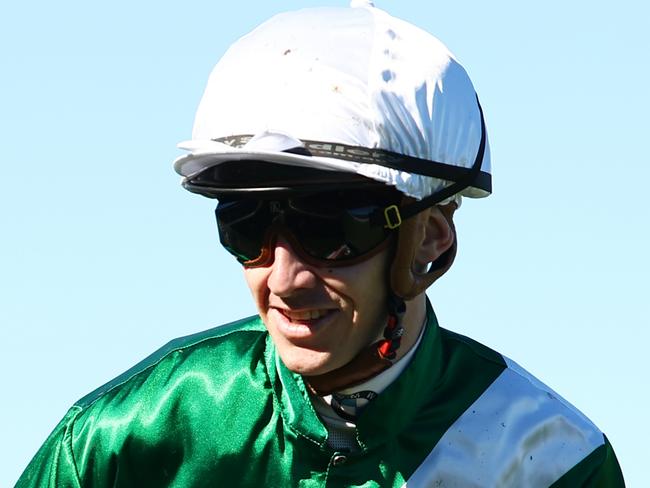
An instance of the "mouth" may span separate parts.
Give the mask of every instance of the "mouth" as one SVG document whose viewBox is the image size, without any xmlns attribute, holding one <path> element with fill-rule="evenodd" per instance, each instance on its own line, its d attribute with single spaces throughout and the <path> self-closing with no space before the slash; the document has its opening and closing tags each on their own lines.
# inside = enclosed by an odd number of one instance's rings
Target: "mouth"
<svg viewBox="0 0 650 488">
<path fill-rule="evenodd" d="M 337 310 L 333 309 L 309 309 L 293 310 L 277 308 L 272 308 L 268 311 L 271 312 L 279 329 L 286 338 L 295 340 L 312 338 L 320 331 L 324 329 L 334 320 Z"/>
<path fill-rule="evenodd" d="M 292 322 L 295 323 L 303 323 L 308 324 L 325 316 L 329 313 L 331 313 L 331 310 L 323 309 L 316 309 L 312 310 L 295 311 L 287 310 L 280 310 L 280 313 Z"/>
</svg>

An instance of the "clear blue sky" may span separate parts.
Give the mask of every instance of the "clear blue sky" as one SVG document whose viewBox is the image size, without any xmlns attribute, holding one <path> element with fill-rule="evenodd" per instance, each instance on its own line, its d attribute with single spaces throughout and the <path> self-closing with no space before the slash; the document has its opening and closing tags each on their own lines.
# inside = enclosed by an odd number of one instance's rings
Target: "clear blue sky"
<svg viewBox="0 0 650 488">
<path fill-rule="evenodd" d="M 153 2 L 48 2 L 40 1 L 4 5 L 0 26 L 0 127 L 2 182 L 0 194 L 0 337 L 4 348 L 0 358 L 1 417 L 0 486 L 10 486 L 68 407 L 78 398 L 123 371 L 168 340 L 255 312 L 237 264 L 219 247 L 212 212 L 213 202 L 182 191 L 170 163 L 179 153 L 174 144 L 189 137 L 195 109 L 212 66 L 231 42 L 274 13 L 310 5 L 347 5 L 345 1 Z M 611 439 L 630 486 L 650 486 L 647 467 L 650 391 L 648 356 L 650 247 L 647 189 L 649 180 L 650 44 L 648 3 L 639 1 L 455 2 L 378 0 L 375 4 L 440 36 L 469 71 L 484 107 L 492 146 L 494 193 L 488 200 L 467 201 L 458 213 L 460 252 L 452 272 L 428 291 L 443 325 L 494 347 L 526 367 L 591 417 Z"/>
</svg>

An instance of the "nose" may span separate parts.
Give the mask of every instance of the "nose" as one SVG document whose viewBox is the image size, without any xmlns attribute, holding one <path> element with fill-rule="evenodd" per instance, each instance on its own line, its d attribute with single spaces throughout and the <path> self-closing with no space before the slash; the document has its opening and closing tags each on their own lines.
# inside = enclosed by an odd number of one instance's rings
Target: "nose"
<svg viewBox="0 0 650 488">
<path fill-rule="evenodd" d="M 316 286 L 318 279 L 313 269 L 298 256 L 289 242 L 280 234 L 275 241 L 275 246 L 272 252 L 274 257 L 267 283 L 270 292 L 279 297 L 288 297 L 300 290 L 310 289 Z"/>
</svg>

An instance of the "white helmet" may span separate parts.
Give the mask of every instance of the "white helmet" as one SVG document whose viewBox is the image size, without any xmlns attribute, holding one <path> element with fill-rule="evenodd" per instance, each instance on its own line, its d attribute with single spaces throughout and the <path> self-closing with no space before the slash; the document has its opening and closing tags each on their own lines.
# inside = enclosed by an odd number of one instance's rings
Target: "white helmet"
<svg viewBox="0 0 650 488">
<path fill-rule="evenodd" d="M 364 2 L 352 2 L 363 6 L 352 8 L 312 8 L 277 15 L 234 43 L 213 70 L 197 112 L 191 140 L 178 145 L 190 153 L 175 160 L 175 170 L 183 176 L 183 185 L 191 191 L 210 194 L 209 188 L 193 186 L 193 176 L 225 161 L 254 159 L 283 164 L 352 172 L 393 185 L 406 195 L 420 200 L 464 178 L 474 169 L 472 180 L 456 192 L 469 197 L 483 197 L 490 193 L 490 156 L 479 104 L 472 84 L 464 69 L 439 40 L 422 30 Z"/>
</svg>

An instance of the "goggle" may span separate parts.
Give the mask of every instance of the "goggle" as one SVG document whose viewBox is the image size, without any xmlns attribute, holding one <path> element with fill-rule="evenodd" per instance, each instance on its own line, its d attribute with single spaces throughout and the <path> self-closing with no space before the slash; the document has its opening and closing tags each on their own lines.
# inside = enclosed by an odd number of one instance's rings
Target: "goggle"
<svg viewBox="0 0 650 488">
<path fill-rule="evenodd" d="M 363 261 L 386 247 L 393 231 L 402 223 L 398 205 L 402 199 L 402 194 L 393 189 L 376 190 L 352 190 L 312 193 L 304 195 L 237 197 L 221 198 L 215 212 L 218 226 L 221 244 L 246 267 L 258 267 L 272 263 L 274 241 L 280 233 L 289 242 L 296 253 L 308 263 L 321 266 L 341 266 Z"/>
</svg>

